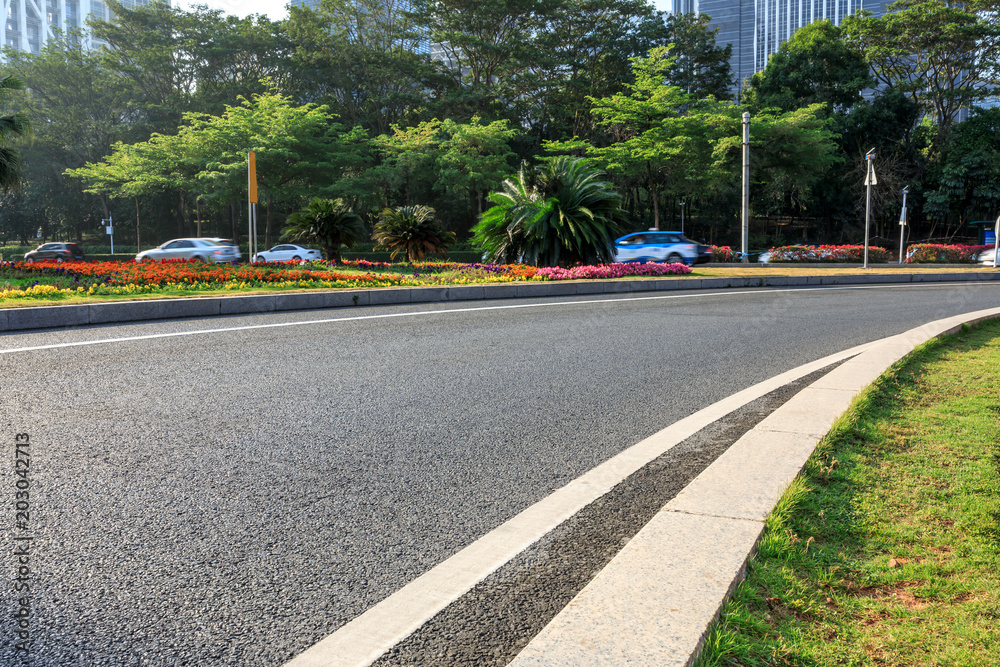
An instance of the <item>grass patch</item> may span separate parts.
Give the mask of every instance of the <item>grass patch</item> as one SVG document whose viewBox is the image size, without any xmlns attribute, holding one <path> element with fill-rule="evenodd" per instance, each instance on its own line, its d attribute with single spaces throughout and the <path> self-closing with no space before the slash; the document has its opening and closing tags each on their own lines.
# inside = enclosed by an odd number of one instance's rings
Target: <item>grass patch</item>
<svg viewBox="0 0 1000 667">
<path fill-rule="evenodd" d="M 817 448 L 803 472 L 770 517 L 745 581 L 738 587 L 708 639 L 696 667 L 779 665 L 812 666 L 839 665 L 908 666 L 918 665 L 987 666 L 1000 665 L 1000 323 L 995 321 L 926 344 L 871 386 Z"/>
</svg>

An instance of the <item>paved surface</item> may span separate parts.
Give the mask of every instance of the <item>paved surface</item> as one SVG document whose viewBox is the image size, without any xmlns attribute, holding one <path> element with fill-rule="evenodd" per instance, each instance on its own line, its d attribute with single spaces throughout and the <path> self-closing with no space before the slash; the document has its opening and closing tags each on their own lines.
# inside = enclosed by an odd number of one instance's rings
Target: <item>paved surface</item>
<svg viewBox="0 0 1000 667">
<path fill-rule="evenodd" d="M 392 306 L 258 315 L 0 335 L 0 360 L 6 384 L 0 403 L 9 441 L 16 432 L 32 433 L 37 584 L 35 664 L 281 664 L 465 546 L 576 477 L 660 429 L 738 390 L 816 358 L 941 317 L 1000 303 L 1000 284 L 881 289 L 737 291 L 657 298 L 611 297 L 532 301 Z M 14 659 L 5 628 L 0 664 Z M 3 352 L 52 344 L 70 347 Z M 7 558 L 4 573 L 10 582 L 14 564 Z M 13 471 L 5 468 L 4 488 L 10 488 Z M 125 337 L 134 340 L 77 345 Z"/>
</svg>

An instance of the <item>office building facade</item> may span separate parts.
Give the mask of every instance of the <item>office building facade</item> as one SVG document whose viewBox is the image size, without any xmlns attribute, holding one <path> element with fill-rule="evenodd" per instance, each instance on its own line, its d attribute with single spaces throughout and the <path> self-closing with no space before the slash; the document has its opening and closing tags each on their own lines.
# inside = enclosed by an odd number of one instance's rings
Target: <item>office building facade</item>
<svg viewBox="0 0 1000 667">
<path fill-rule="evenodd" d="M 754 73 L 765 69 L 768 60 L 797 29 L 815 21 L 828 19 L 838 26 L 845 17 L 863 9 L 877 16 L 883 16 L 889 3 L 882 0 L 673 0 L 672 12 L 706 14 L 711 17 L 710 27 L 718 28 L 717 43 L 732 45 L 731 67 L 738 89 Z"/>
<path fill-rule="evenodd" d="M 87 35 L 86 18 L 91 15 L 97 18 L 108 20 L 113 16 L 109 7 L 101 0 L 1 0 L 3 4 L 5 20 L 0 26 L 0 43 L 7 47 L 36 53 L 52 38 L 57 30 L 65 32 L 70 29 L 79 29 Z M 124 7 L 144 6 L 151 0 L 122 0 Z M 96 45 L 89 36 L 84 36 L 89 45 Z"/>
</svg>

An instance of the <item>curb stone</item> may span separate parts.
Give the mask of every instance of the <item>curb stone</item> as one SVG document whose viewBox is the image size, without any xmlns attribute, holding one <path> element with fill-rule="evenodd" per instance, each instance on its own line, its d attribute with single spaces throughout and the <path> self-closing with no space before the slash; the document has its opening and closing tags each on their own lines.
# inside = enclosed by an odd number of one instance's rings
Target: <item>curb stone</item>
<svg viewBox="0 0 1000 667">
<path fill-rule="evenodd" d="M 474 285 L 323 291 L 218 297 L 200 297 L 0 309 L 0 331 L 14 331 L 44 328 L 144 321 L 163 319 L 350 307 L 356 305 L 377 305 L 497 299 L 608 294 L 643 293 L 662 291 L 868 284 L 919 282 L 974 282 L 1000 280 L 1000 272 L 983 271 L 971 273 L 903 274 L 859 274 L 828 276 L 777 276 L 714 278 L 677 278 L 535 282 Z"/>
</svg>

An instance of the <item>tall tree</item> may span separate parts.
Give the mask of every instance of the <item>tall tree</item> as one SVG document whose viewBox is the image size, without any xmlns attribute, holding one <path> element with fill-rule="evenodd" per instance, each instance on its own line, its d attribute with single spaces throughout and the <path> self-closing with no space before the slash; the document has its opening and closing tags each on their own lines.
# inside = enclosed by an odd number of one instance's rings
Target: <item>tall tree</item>
<svg viewBox="0 0 1000 667">
<path fill-rule="evenodd" d="M 846 111 L 862 100 L 861 91 L 873 84 L 863 53 L 854 45 L 843 40 L 840 28 L 827 20 L 812 23 L 799 29 L 770 57 L 764 70 L 753 75 L 742 97 L 742 103 L 755 111 L 769 107 L 774 107 L 787 111 L 818 103 L 825 104 L 832 111 Z"/>
<path fill-rule="evenodd" d="M 842 29 L 847 42 L 863 52 L 877 82 L 904 92 L 924 110 L 936 126 L 929 150 L 932 156 L 942 148 L 960 110 L 993 94 L 1000 83 L 1000 23 L 997 19 L 1000 4 L 995 0 L 970 0 L 963 2 L 948 0 L 899 0 L 890 6 L 890 12 L 879 18 L 863 13 L 843 20 Z"/>
<path fill-rule="evenodd" d="M 125 82 L 134 112 L 132 140 L 145 140 L 152 132 L 169 133 L 176 131 L 183 114 L 190 111 L 218 112 L 239 95 L 247 97 L 267 90 L 261 78 L 270 77 L 273 86 L 284 82 L 283 57 L 289 47 L 278 32 L 276 25 L 261 17 L 239 19 L 227 16 L 220 10 L 199 6 L 190 12 L 161 0 L 131 7 L 125 6 L 118 0 L 106 0 L 114 15 L 114 20 L 89 19 L 94 37 L 107 43 L 108 48 L 101 50 L 105 66 Z"/>
<path fill-rule="evenodd" d="M 704 14 L 672 14 L 666 19 L 667 39 L 672 46 L 671 53 L 674 59 L 667 71 L 666 83 L 677 87 L 698 100 L 710 95 L 720 100 L 732 99 L 733 75 L 730 64 L 732 45 L 718 46 L 717 41 L 718 28 L 710 29 L 711 16 Z"/>
<path fill-rule="evenodd" d="M 503 117 L 508 113 L 503 104 L 505 84 L 525 67 L 525 56 L 534 37 L 544 27 L 546 19 L 562 8 L 562 0 L 412 0 L 412 12 L 408 14 L 442 53 L 444 63 L 456 84 L 462 84 L 460 90 L 468 118 L 474 115 L 489 118 Z"/>
<path fill-rule="evenodd" d="M 940 172 L 937 179 L 938 187 L 925 193 L 926 199 L 925 211 L 936 219 L 943 220 L 952 215 L 955 223 L 962 224 L 972 220 L 992 220 L 1000 210 L 1000 108 L 976 110 L 969 119 L 957 125 L 951 135 L 945 161 L 940 166 Z"/>
<path fill-rule="evenodd" d="M 79 33 L 71 33 L 48 40 L 38 53 L 6 49 L 4 54 L 8 67 L 27 84 L 28 91 L 19 106 L 36 121 L 34 139 L 30 146 L 25 147 L 25 178 L 31 185 L 24 193 L 27 205 L 41 211 L 53 225 L 52 233 L 73 234 L 80 242 L 84 231 L 97 228 L 100 219 L 110 215 L 103 200 L 85 195 L 77 182 L 65 178 L 63 171 L 103 158 L 127 131 L 132 113 L 122 79 L 104 69 L 99 52 L 84 48 Z"/>
<path fill-rule="evenodd" d="M 410 128 L 393 128 L 393 134 L 376 137 L 374 141 L 382 155 L 382 165 L 376 170 L 391 195 L 395 193 L 407 206 L 434 201 L 444 205 L 444 215 L 438 217 L 451 228 L 464 233 L 472 226 L 482 209 L 482 199 L 486 193 L 497 187 L 511 170 L 514 156 L 509 143 L 522 133 L 503 120 L 485 123 L 475 116 L 469 123 L 458 123 L 450 119 L 426 121 Z"/>
<path fill-rule="evenodd" d="M 21 158 L 19 143 L 31 132 L 31 123 L 23 113 L 3 113 L 9 111 L 10 99 L 14 91 L 24 90 L 24 83 L 9 75 L 0 78 L 0 127 L 0 189 L 9 191 L 18 188 L 21 184 Z"/>
<path fill-rule="evenodd" d="M 276 201 L 294 202 L 311 194 L 346 190 L 346 183 L 363 171 L 368 147 L 367 136 L 359 127 L 349 131 L 333 121 L 326 107 L 314 105 L 295 106 L 288 97 L 273 91 L 228 107 L 222 115 L 185 114 L 185 123 L 176 135 L 155 134 L 147 141 L 128 145 L 119 143 L 105 160 L 66 172 L 71 176 L 81 179 L 89 192 L 106 193 L 115 197 L 139 197 L 166 191 L 174 193 L 179 225 L 183 224 L 182 216 L 188 213 L 191 202 L 200 197 L 221 207 L 246 193 L 247 150 L 256 151 L 259 188 L 266 205 L 265 243 L 269 244 Z"/>
<path fill-rule="evenodd" d="M 674 61 L 666 47 L 659 47 L 650 51 L 648 56 L 633 59 L 634 83 L 628 84 L 625 92 L 598 99 L 591 98 L 591 112 L 610 137 L 608 145 L 577 144 L 573 142 L 547 144 L 551 150 L 572 150 L 581 147 L 611 174 L 641 179 L 649 194 L 655 228 L 660 225 L 660 195 L 665 188 L 673 187 L 677 190 L 696 189 L 700 187 L 700 175 L 706 174 L 710 163 L 711 147 L 703 130 L 705 126 L 698 121 L 692 107 L 694 100 L 678 87 L 663 84 Z"/>
<path fill-rule="evenodd" d="M 401 0 L 322 0 L 316 8 L 292 6 L 286 28 L 294 46 L 297 95 L 304 100 L 328 104 L 346 126 L 360 125 L 377 135 L 389 132 L 391 125 L 409 120 L 426 102 L 426 98 L 444 84 L 445 79 L 426 54 L 418 53 L 428 47 L 427 40 L 404 10 L 407 4 Z"/>
<path fill-rule="evenodd" d="M 664 14 L 655 10 L 646 0 L 565 0 L 562 10 L 546 15 L 544 28 L 525 44 L 526 65 L 508 80 L 509 98 L 517 108 L 517 117 L 541 140 L 592 136 L 595 129 L 587 97 L 605 97 L 619 92 L 632 81 L 631 58 L 645 55 L 651 48 L 668 45 Z"/>
</svg>

